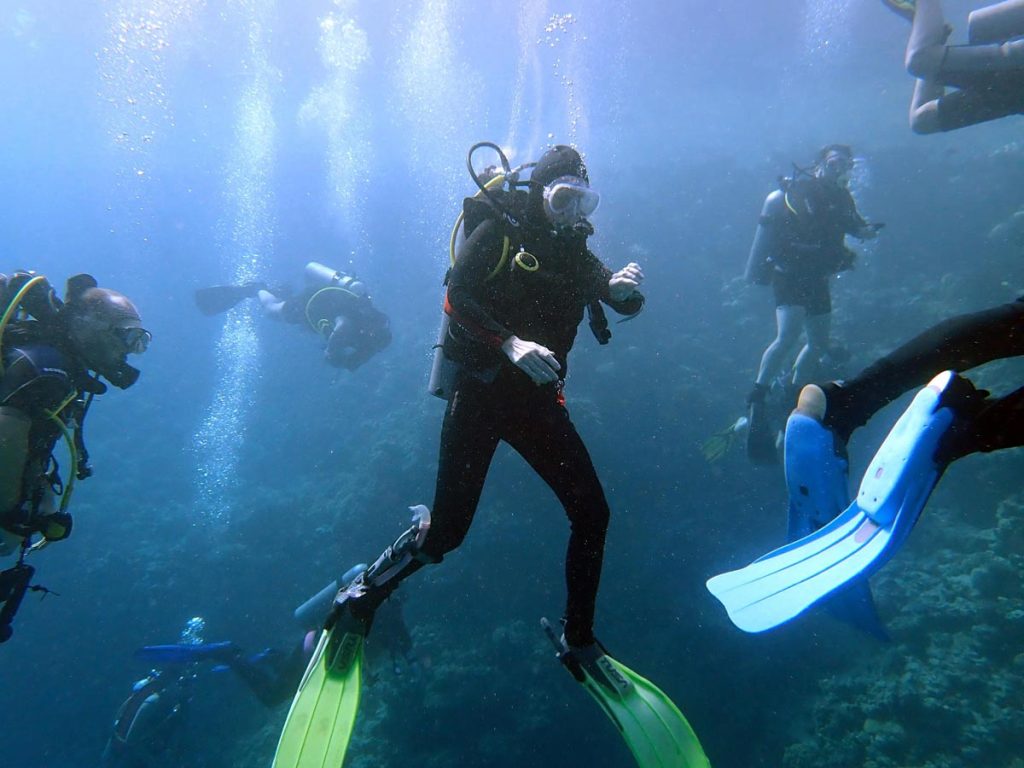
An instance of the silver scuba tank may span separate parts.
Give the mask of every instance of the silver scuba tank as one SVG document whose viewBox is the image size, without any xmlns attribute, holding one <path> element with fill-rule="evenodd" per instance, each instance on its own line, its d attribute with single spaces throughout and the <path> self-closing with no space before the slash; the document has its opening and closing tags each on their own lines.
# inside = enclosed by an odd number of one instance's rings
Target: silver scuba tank
<svg viewBox="0 0 1024 768">
<path fill-rule="evenodd" d="M 368 292 L 364 284 L 355 277 L 317 262 L 308 262 L 305 267 L 305 276 L 308 285 L 313 286 L 327 287 L 333 285 L 346 290 L 360 297 L 366 297 Z"/>
<path fill-rule="evenodd" d="M 305 628 L 311 628 L 321 626 L 328 614 L 339 589 L 346 586 L 368 567 L 364 562 L 351 567 L 344 575 L 330 583 L 295 609 L 293 615 L 296 621 Z"/>
<path fill-rule="evenodd" d="M 428 393 L 444 400 L 450 399 L 458 367 L 454 362 L 447 358 L 442 349 L 448 333 L 450 321 L 448 314 L 443 312 L 440 324 L 437 341 L 434 350 L 434 356 L 428 384 Z"/>
</svg>

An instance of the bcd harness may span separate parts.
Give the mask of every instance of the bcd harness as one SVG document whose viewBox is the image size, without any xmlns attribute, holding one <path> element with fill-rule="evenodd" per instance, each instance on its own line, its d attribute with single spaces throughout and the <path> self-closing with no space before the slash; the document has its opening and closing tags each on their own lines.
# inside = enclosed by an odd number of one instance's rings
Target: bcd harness
<svg viewBox="0 0 1024 768">
<path fill-rule="evenodd" d="M 66 483 L 62 481 L 59 472 L 59 465 L 51 450 L 48 456 L 43 458 L 42 476 L 56 495 L 60 497 L 58 512 L 65 515 L 70 502 L 76 479 L 83 479 L 91 475 L 88 453 L 84 443 L 83 428 L 84 419 L 95 394 L 91 392 L 83 398 L 77 389 L 73 389 L 54 410 L 45 409 L 45 413 L 67 445 L 72 468 Z M 3 336 L 12 320 L 17 318 L 22 301 L 32 288 L 46 282 L 45 276 L 37 275 L 27 281 L 15 294 L 8 304 L 0 320 L 0 347 L 2 347 Z M 36 517 L 44 495 L 41 484 L 35 483 L 29 498 L 25 499 L 31 505 L 30 518 Z M 0 381 L 6 373 L 0 348 Z"/>
<path fill-rule="evenodd" d="M 482 197 L 480 193 L 472 197 L 465 198 L 462 211 L 453 229 L 450 246 L 450 265 L 442 284 L 447 288 L 455 259 L 455 242 L 461 225 L 466 239 L 484 221 L 491 221 L 501 228 L 502 234 L 501 255 L 496 265 L 482 282 L 486 284 L 497 278 L 503 271 L 519 268 L 526 272 L 536 272 L 541 266 L 536 256 L 526 250 L 521 238 L 522 228 L 519 217 L 499 208 L 489 197 Z M 588 324 L 599 344 L 606 345 L 612 336 L 604 309 L 598 299 L 587 304 Z M 452 307 L 446 290 L 444 304 L 444 312 L 478 336 L 488 336 L 487 332 L 475 327 L 457 314 Z M 525 206 L 526 193 L 519 191 L 501 192 L 509 201 L 509 209 L 522 210 Z M 503 180 L 498 176 L 488 182 L 486 186 L 497 185 Z M 518 243 L 518 250 L 513 254 L 513 237 Z"/>
</svg>

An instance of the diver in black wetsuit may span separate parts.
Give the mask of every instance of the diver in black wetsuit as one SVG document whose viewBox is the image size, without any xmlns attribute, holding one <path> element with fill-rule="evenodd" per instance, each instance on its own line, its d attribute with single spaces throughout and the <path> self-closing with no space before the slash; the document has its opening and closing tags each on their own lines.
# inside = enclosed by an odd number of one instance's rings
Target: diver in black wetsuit
<svg viewBox="0 0 1024 768">
<path fill-rule="evenodd" d="M 879 360 L 848 381 L 826 383 L 820 386 L 825 402 L 824 424 L 832 431 L 837 442 L 837 450 L 842 451 L 855 430 L 867 422 L 874 413 L 910 389 L 926 384 L 937 373 L 949 369 L 962 372 L 991 361 L 1024 355 L 1024 296 L 1016 301 L 993 308 L 948 319 L 928 329 Z M 1024 445 L 1024 387 L 1001 398 L 974 398 L 970 412 L 944 443 L 945 459 L 950 460 L 975 452 L 987 452 Z"/>
<path fill-rule="evenodd" d="M 392 339 L 388 317 L 373 306 L 364 284 L 354 277 L 315 262 L 306 264 L 306 288 L 297 296 L 280 299 L 264 287 L 256 294 L 267 315 L 294 324 L 308 323 L 311 328 L 325 339 L 326 345 L 324 356 L 329 365 L 354 371 L 389 345 Z"/>
<path fill-rule="evenodd" d="M 109 389 L 100 377 L 121 389 L 133 386 L 140 372 L 126 362 L 127 355 L 144 353 L 153 337 L 142 326 L 137 309 L 125 295 L 98 286 L 93 277 L 83 274 L 69 278 L 63 302 L 43 275 L 19 271 L 8 278 L 0 274 L 0 339 L 3 345 L 0 360 L 0 558 L 21 551 L 17 564 L 0 572 L 0 643 L 12 636 L 11 624 L 27 589 L 43 589 L 29 584 L 35 569 L 24 560 L 35 536 L 43 542 L 59 541 L 71 535 L 72 519 L 68 506 L 75 481 L 89 477 L 92 472 L 83 437 L 83 424 L 93 398 Z M 62 469 L 55 458 L 56 445 L 63 437 L 72 461 Z"/>
<path fill-rule="evenodd" d="M 305 267 L 305 288 L 294 296 L 283 290 L 273 289 L 261 282 L 203 288 L 196 291 L 197 306 L 204 314 L 215 315 L 227 311 L 246 298 L 258 298 L 266 315 L 290 324 L 306 325 L 325 340 L 324 358 L 329 365 L 354 371 L 390 345 L 392 338 L 388 316 L 374 306 L 364 283 L 355 277 L 316 262 L 309 262 Z"/>
<path fill-rule="evenodd" d="M 635 263 L 613 274 L 586 246 L 593 229 L 588 220 L 598 201 L 580 154 L 568 146 L 556 146 L 545 153 L 531 173 L 529 194 L 522 193 L 522 208 L 509 217 L 494 215 L 469 232 L 450 273 L 446 305 L 451 321 L 443 353 L 458 366 L 441 432 L 439 464 L 432 515 L 398 539 L 357 581 L 362 588 L 340 597 L 339 609 L 368 625 L 376 606 L 405 578 L 426 563 L 436 563 L 461 544 L 471 525 L 490 463 L 500 440 L 515 448 L 555 492 L 569 516 L 571 531 L 566 559 L 567 600 L 565 637 L 572 647 L 594 644 L 593 621 L 610 509 L 587 450 L 568 415 L 562 394 L 568 356 L 585 310 L 600 300 L 621 314 L 634 315 L 642 309 L 644 298 L 636 289 L 644 276 Z"/>
<path fill-rule="evenodd" d="M 946 45 L 951 30 L 945 21 L 940 0 L 883 0 L 884 4 L 913 23 L 905 55 L 907 71 L 917 78 L 910 109 L 910 124 L 913 131 L 922 134 L 950 131 L 1024 112 L 1024 0 L 1008 0 L 975 10 L 968 17 L 968 45 Z M 947 94 L 946 87 L 954 88 Z"/>
</svg>

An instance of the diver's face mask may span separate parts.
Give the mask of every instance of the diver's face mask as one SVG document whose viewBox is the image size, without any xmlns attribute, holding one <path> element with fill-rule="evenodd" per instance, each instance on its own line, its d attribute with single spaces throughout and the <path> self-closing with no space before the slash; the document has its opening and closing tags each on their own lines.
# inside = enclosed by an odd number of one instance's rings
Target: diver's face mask
<svg viewBox="0 0 1024 768">
<path fill-rule="evenodd" d="M 136 325 L 124 325 L 94 324 L 84 336 L 82 345 L 84 357 L 88 366 L 118 388 L 125 389 L 133 385 L 140 376 L 140 371 L 126 362 L 127 354 L 142 354 L 147 350 L 153 336 L 148 330 Z"/>
<path fill-rule="evenodd" d="M 543 188 L 543 204 L 545 213 L 550 222 L 557 227 L 582 231 L 588 234 L 593 231 L 587 219 L 599 207 L 600 195 L 590 187 L 586 181 L 574 176 L 564 176 L 553 181 Z"/>
<path fill-rule="evenodd" d="M 147 349 L 152 340 L 152 334 L 147 330 L 142 327 L 116 327 L 110 329 L 111 334 L 117 338 L 124 346 L 128 354 L 143 354 Z"/>
<path fill-rule="evenodd" d="M 854 168 L 854 158 L 844 153 L 834 151 L 828 153 L 819 165 L 819 176 L 829 180 L 842 187 L 848 186 L 850 179 L 850 175 Z"/>
</svg>

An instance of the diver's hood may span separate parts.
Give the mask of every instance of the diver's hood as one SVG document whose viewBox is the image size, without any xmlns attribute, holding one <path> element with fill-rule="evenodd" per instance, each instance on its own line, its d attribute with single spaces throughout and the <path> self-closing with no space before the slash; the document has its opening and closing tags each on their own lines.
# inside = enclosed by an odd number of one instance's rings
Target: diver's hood
<svg viewBox="0 0 1024 768">
<path fill-rule="evenodd" d="M 545 152 L 531 171 L 528 210 L 531 217 L 536 217 L 535 220 L 548 222 L 548 217 L 545 212 L 545 187 L 562 178 L 572 177 L 589 183 L 589 176 L 585 163 L 577 150 L 567 145 L 556 145 Z M 580 235 L 587 236 L 593 233 L 593 228 L 586 219 L 582 219 L 572 228 L 565 231 L 574 231 Z"/>
</svg>

